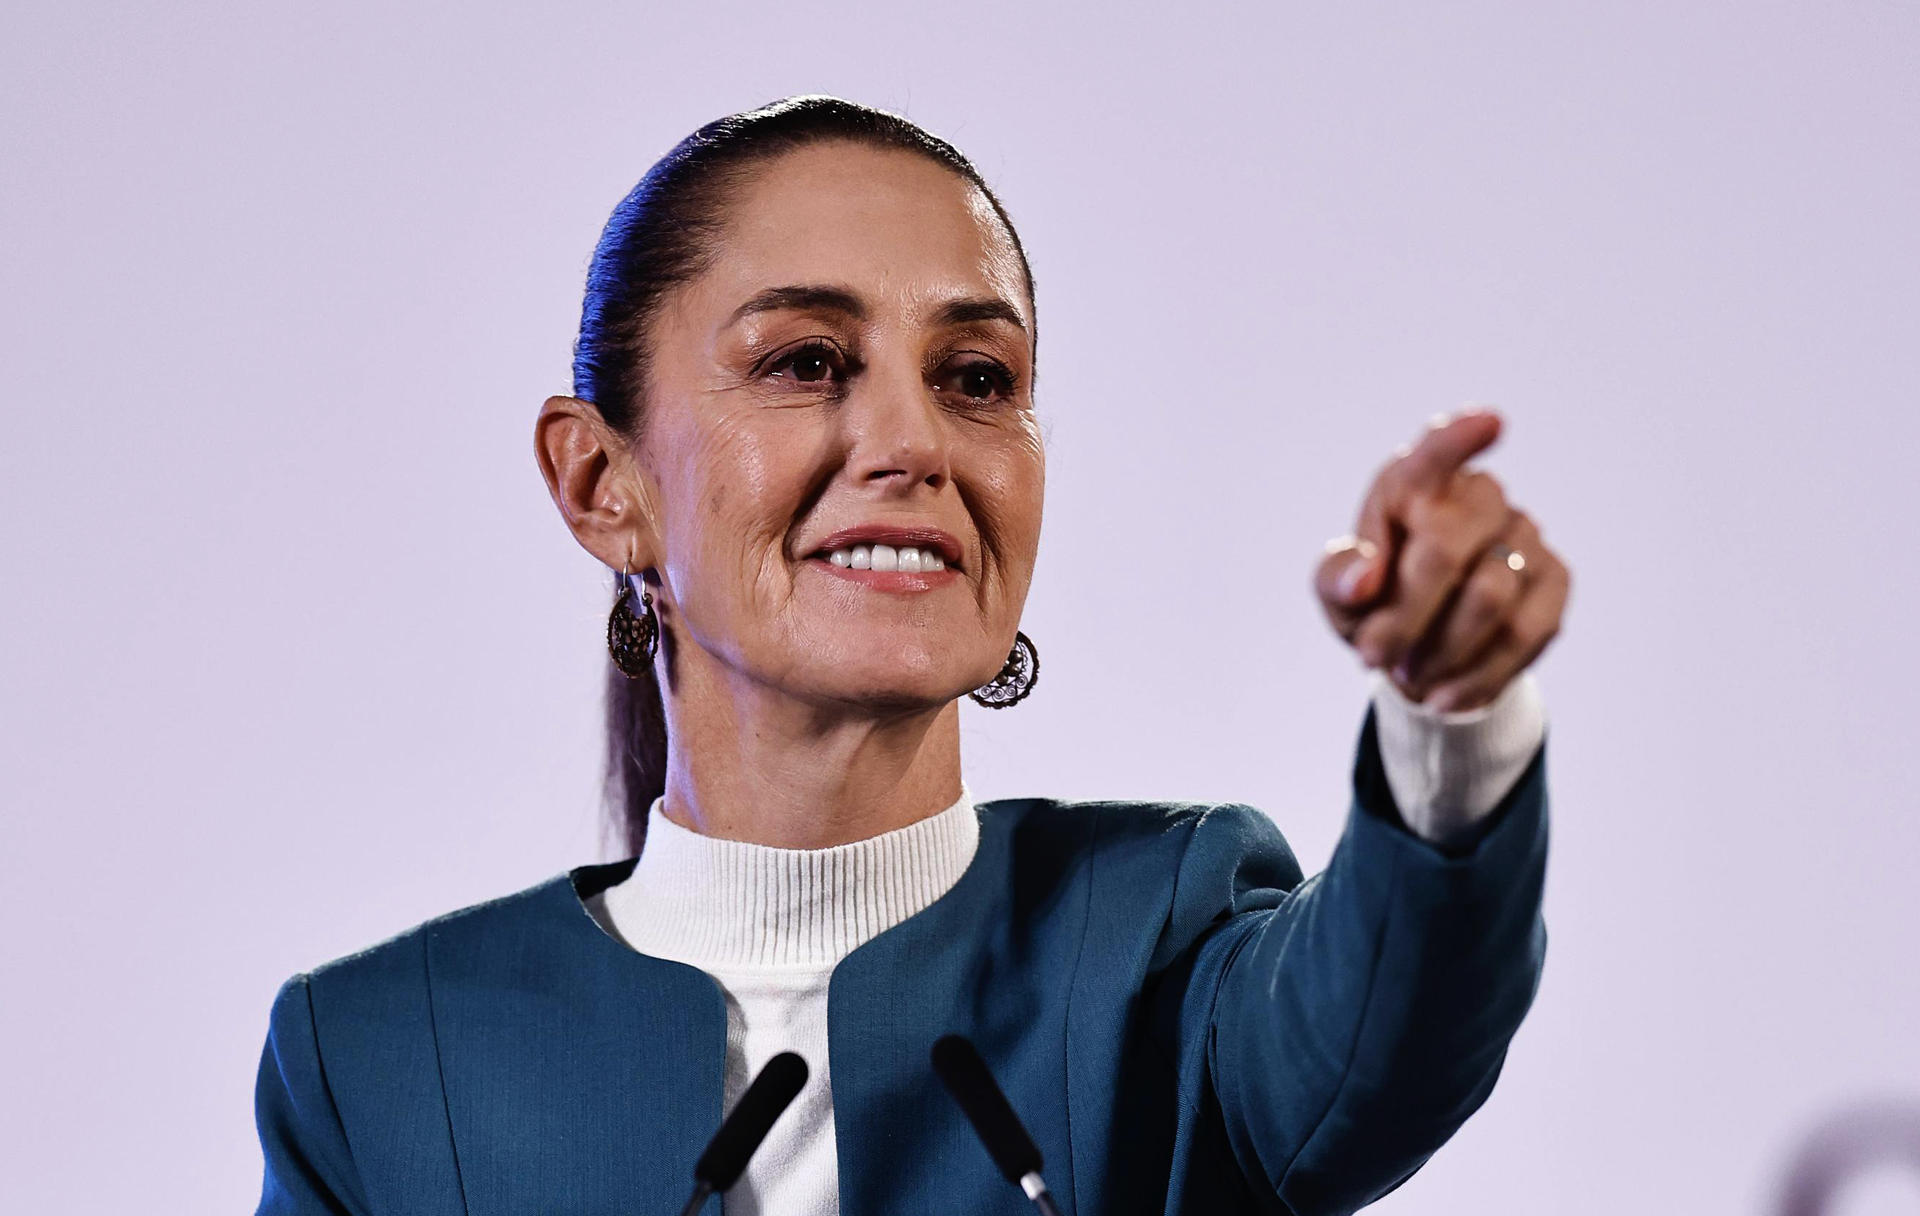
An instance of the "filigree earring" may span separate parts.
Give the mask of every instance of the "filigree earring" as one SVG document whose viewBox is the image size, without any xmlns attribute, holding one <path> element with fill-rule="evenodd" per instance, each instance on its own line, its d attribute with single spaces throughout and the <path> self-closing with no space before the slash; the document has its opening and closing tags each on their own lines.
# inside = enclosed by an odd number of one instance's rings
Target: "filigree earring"
<svg viewBox="0 0 1920 1216">
<path fill-rule="evenodd" d="M 650 594 L 643 585 L 639 597 L 639 613 L 634 612 L 633 602 L 635 598 L 628 567 L 624 563 L 607 628 L 607 644 L 614 666 L 630 679 L 650 675 L 659 640 L 659 625 Z"/>
<path fill-rule="evenodd" d="M 977 704 L 996 709 L 1011 707 L 1029 695 L 1037 681 L 1039 665 L 1037 650 L 1029 637 L 1018 630 L 1013 647 L 1004 666 L 992 681 L 968 694 Z"/>
</svg>

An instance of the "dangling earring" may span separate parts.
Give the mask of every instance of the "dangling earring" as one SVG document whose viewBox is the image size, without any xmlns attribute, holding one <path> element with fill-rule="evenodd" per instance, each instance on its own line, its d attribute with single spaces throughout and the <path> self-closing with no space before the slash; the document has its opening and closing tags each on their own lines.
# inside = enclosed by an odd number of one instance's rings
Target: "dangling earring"
<svg viewBox="0 0 1920 1216">
<path fill-rule="evenodd" d="M 659 640 L 659 625 L 650 594 L 643 586 L 639 598 L 640 610 L 637 615 L 633 609 L 634 594 L 627 567 L 624 563 L 607 628 L 607 644 L 614 666 L 630 679 L 650 675 Z"/>
<path fill-rule="evenodd" d="M 977 704 L 996 709 L 1011 707 L 1029 695 L 1037 681 L 1039 665 L 1037 650 L 1029 637 L 1018 630 L 1013 647 L 1004 666 L 992 681 L 968 694 Z"/>
</svg>

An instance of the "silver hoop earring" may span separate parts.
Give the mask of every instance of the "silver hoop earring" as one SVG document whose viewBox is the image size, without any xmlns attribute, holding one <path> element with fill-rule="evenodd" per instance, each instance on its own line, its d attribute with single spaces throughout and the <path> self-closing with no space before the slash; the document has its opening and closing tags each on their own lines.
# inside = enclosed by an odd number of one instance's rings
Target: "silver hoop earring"
<svg viewBox="0 0 1920 1216">
<path fill-rule="evenodd" d="M 968 694 L 977 703 L 988 708 L 1001 709 L 1011 707 L 1027 697 L 1037 682 L 1039 667 L 1037 650 L 1030 638 L 1023 632 L 1017 631 L 1013 647 L 1004 666 L 992 681 Z"/>
<path fill-rule="evenodd" d="M 624 564 L 607 627 L 607 645 L 614 666 L 630 679 L 650 676 L 659 640 L 659 625 L 650 594 L 643 586 L 639 598 L 639 613 L 634 612 L 634 593 L 628 569 Z"/>
</svg>

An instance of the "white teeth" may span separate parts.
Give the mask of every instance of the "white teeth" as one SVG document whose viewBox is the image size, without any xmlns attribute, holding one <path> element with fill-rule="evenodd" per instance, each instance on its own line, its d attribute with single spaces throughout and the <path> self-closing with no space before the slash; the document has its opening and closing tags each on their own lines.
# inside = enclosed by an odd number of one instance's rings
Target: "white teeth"
<svg viewBox="0 0 1920 1216">
<path fill-rule="evenodd" d="M 934 550 L 912 546 L 896 547 L 883 544 L 867 545 L 863 544 L 832 550 L 828 555 L 828 561 L 838 567 L 859 570 L 892 571 L 916 573 L 943 571 L 948 567 L 944 558 Z"/>
</svg>

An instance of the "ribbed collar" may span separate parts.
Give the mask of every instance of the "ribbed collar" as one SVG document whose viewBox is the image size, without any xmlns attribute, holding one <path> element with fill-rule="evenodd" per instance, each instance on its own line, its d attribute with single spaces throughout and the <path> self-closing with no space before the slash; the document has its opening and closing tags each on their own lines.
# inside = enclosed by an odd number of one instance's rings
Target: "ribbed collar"
<svg viewBox="0 0 1920 1216">
<path fill-rule="evenodd" d="M 605 892 L 605 908 L 618 934 L 641 953 L 708 969 L 830 968 L 858 946 L 929 906 L 956 883 L 976 853 L 980 828 L 970 793 L 963 783 L 960 799 L 943 811 L 905 827 L 853 843 L 819 849 L 789 849 L 708 837 L 677 825 L 663 814 L 660 798 L 649 809 L 644 848 L 630 877 Z"/>
</svg>

